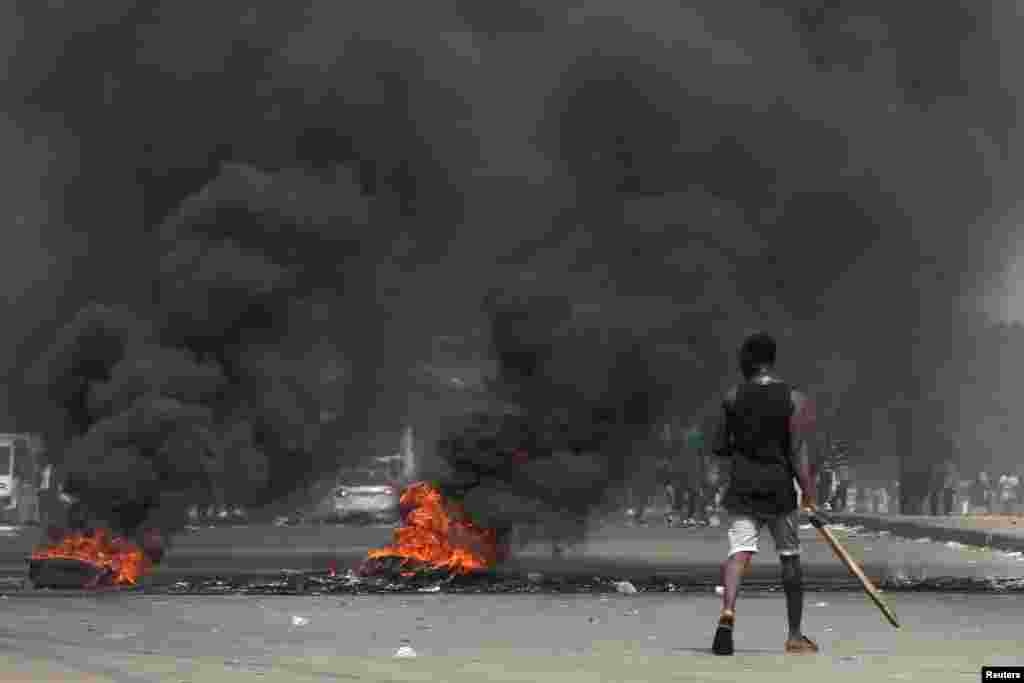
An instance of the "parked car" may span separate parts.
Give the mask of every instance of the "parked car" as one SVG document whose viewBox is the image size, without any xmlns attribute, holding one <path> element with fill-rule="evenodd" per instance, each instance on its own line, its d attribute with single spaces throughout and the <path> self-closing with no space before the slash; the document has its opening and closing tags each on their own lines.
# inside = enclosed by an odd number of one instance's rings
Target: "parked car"
<svg viewBox="0 0 1024 683">
<path fill-rule="evenodd" d="M 224 505 L 217 506 L 213 505 L 203 506 L 194 504 L 189 506 L 186 512 L 187 520 L 190 525 L 235 524 L 245 524 L 248 520 L 248 514 L 244 507 L 236 505 L 232 506 Z"/>
<path fill-rule="evenodd" d="M 314 516 L 314 521 L 342 523 L 393 523 L 398 521 L 400 516 L 399 509 L 400 492 L 394 486 L 387 484 L 372 484 L 370 485 L 340 485 L 333 488 Z"/>
</svg>

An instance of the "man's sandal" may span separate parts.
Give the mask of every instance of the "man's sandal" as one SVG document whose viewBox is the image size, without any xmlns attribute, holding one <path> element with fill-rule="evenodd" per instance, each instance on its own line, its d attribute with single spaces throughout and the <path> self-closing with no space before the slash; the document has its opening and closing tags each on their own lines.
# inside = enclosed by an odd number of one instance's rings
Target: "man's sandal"
<svg viewBox="0 0 1024 683">
<path fill-rule="evenodd" d="M 733 633 L 735 618 L 734 612 L 723 611 L 715 634 L 712 649 L 713 653 L 717 655 L 733 655 L 734 651 Z"/>
<path fill-rule="evenodd" d="M 816 653 L 820 650 L 816 643 L 806 636 L 801 636 L 800 640 L 791 638 L 786 641 L 785 646 L 785 652 L 791 654 L 799 654 Z"/>
</svg>

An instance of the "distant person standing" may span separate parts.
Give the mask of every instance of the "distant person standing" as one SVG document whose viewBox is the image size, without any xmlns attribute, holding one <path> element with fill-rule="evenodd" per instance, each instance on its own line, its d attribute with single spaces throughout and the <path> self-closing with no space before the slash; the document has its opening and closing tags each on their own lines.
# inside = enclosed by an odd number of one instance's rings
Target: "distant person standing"
<svg viewBox="0 0 1024 683">
<path fill-rule="evenodd" d="M 1016 506 L 1018 493 L 1019 479 L 1016 475 L 1004 474 L 999 478 L 999 493 L 1000 511 L 1004 514 L 1013 514 Z"/>
<path fill-rule="evenodd" d="M 1021 476 L 1015 473 L 1009 475 L 1010 481 L 1009 483 L 1011 492 L 1010 501 L 1010 509 L 1009 514 L 1017 514 L 1023 498 L 1021 488 Z"/>
<path fill-rule="evenodd" d="M 682 506 L 680 491 L 674 476 L 674 470 L 671 456 L 666 453 L 657 459 L 656 470 L 657 481 L 663 492 L 666 522 L 670 524 L 673 514 L 678 514 Z"/>
<path fill-rule="evenodd" d="M 972 483 L 971 481 L 962 479 L 958 481 L 957 496 L 957 514 L 966 516 L 970 514 L 971 503 L 970 502 L 970 490 Z"/>
<path fill-rule="evenodd" d="M 817 499 L 823 503 L 829 503 L 831 499 L 835 475 L 834 471 L 827 468 L 827 463 L 818 474 L 816 481 L 817 491 Z"/>
<path fill-rule="evenodd" d="M 838 469 L 838 482 L 834 499 L 832 505 L 833 510 L 838 511 L 850 511 L 849 496 L 851 485 L 852 473 L 849 465 L 844 463 Z"/>
<path fill-rule="evenodd" d="M 862 482 L 858 487 L 856 497 L 856 511 L 870 513 L 874 512 L 871 490 L 864 482 Z"/>
<path fill-rule="evenodd" d="M 949 516 L 954 513 L 956 495 L 959 479 L 959 474 L 955 463 L 951 460 L 944 463 L 942 474 L 943 477 L 942 486 L 941 506 L 943 515 Z"/>
<path fill-rule="evenodd" d="M 47 464 L 40 469 L 39 491 L 41 523 L 46 524 L 52 524 L 61 517 L 62 507 L 58 495 L 55 477 L 55 470 L 53 464 Z"/>
<path fill-rule="evenodd" d="M 723 467 L 717 462 L 710 462 L 706 470 L 704 483 L 705 491 L 706 509 L 708 513 L 708 521 L 714 524 L 714 520 L 718 520 L 721 507 L 721 503 L 726 476 L 723 472 Z"/>
<path fill-rule="evenodd" d="M 902 514 L 902 497 L 901 484 L 899 480 L 893 480 L 888 484 L 887 493 L 890 502 L 889 509 L 891 514 Z"/>
<path fill-rule="evenodd" d="M 696 522 L 706 521 L 707 517 L 708 495 L 705 482 L 708 468 L 708 457 L 704 451 L 704 440 L 703 429 L 693 428 L 686 433 L 686 454 L 681 460 L 689 465 L 685 474 L 685 481 L 687 496 L 687 518 Z"/>
<path fill-rule="evenodd" d="M 885 515 L 890 513 L 890 496 L 889 491 L 886 485 L 882 485 L 877 491 L 877 512 L 880 514 Z"/>
<path fill-rule="evenodd" d="M 848 491 L 851 478 L 849 462 L 849 444 L 844 440 L 837 439 L 831 443 L 826 455 L 822 470 L 828 473 L 827 494 L 823 497 L 819 497 L 818 500 L 828 504 L 829 508 L 836 511 L 844 510 L 847 505 L 845 497 Z"/>
<path fill-rule="evenodd" d="M 1020 514 L 1022 510 L 1021 506 L 1024 505 L 1024 469 L 1013 476 L 1015 482 L 1014 489 L 1016 494 L 1015 499 L 1015 513 Z"/>
<path fill-rule="evenodd" d="M 992 488 L 988 473 L 984 471 L 981 471 L 971 486 L 969 493 L 970 503 L 970 509 L 973 514 L 990 514 L 993 510 L 992 502 L 993 504 Z"/>
<path fill-rule="evenodd" d="M 924 514 L 938 517 L 941 513 L 941 495 L 943 480 L 942 468 L 938 465 L 933 464 L 928 471 L 927 480 L 927 492 L 925 500 L 925 509 Z"/>
</svg>

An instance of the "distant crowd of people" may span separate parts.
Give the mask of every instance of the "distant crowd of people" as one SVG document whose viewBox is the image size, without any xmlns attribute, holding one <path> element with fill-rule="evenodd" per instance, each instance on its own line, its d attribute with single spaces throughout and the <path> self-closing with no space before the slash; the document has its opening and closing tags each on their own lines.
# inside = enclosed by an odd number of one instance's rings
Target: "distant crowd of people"
<svg viewBox="0 0 1024 683">
<path fill-rule="evenodd" d="M 923 480 L 919 496 L 911 496 L 913 509 L 902 510 L 901 482 L 895 479 L 888 481 L 867 481 L 859 477 L 840 454 L 831 461 L 824 462 L 818 471 L 816 498 L 819 506 L 826 511 L 850 513 L 932 515 L 936 516 L 994 514 L 1024 514 L 1024 476 L 1010 472 L 996 476 L 981 471 L 973 480 L 961 479 L 955 467 L 943 466 L 934 471 L 925 488 Z M 705 522 L 719 514 L 722 494 L 726 484 L 727 472 L 719 473 L 712 468 L 702 485 L 693 479 L 673 478 L 663 481 L 661 499 L 668 510 L 668 523 L 673 524 L 687 521 Z M 645 495 L 629 506 L 631 518 L 641 519 L 654 499 Z"/>
<path fill-rule="evenodd" d="M 990 478 L 987 472 L 981 471 L 977 477 L 967 488 L 965 498 L 970 514 L 1014 514 L 1022 511 L 1021 507 L 1024 497 L 1021 487 L 1021 477 L 1016 474 L 1007 473 L 1000 475 L 998 479 Z"/>
<path fill-rule="evenodd" d="M 943 467 L 931 478 L 920 509 L 901 511 L 900 481 L 895 481 L 879 484 L 861 484 L 848 470 L 824 471 L 819 478 L 818 500 L 827 510 L 887 514 L 963 515 L 974 514 L 1024 514 L 1024 490 L 1021 476 L 1014 473 L 1005 473 L 995 477 L 983 471 L 973 481 L 959 478 L 954 467 Z"/>
</svg>

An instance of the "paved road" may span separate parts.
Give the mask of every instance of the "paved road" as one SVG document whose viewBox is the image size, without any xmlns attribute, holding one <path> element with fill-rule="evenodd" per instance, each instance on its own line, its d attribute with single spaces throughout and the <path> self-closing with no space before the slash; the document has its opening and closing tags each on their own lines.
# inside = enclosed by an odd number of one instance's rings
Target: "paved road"
<svg viewBox="0 0 1024 683">
<path fill-rule="evenodd" d="M 158 583 L 184 576 L 211 575 L 277 574 L 281 569 L 323 571 L 333 558 L 341 569 L 357 565 L 369 550 L 386 544 L 392 535 L 390 528 L 303 527 L 286 528 L 254 527 L 204 529 L 180 536 L 152 579 Z M 549 546 L 529 546 L 501 570 L 512 572 L 540 571 L 544 572 L 619 575 L 624 578 L 657 575 L 680 575 L 692 580 L 715 582 L 726 546 L 723 528 L 669 529 L 662 527 L 634 528 L 608 527 L 594 530 L 585 543 L 560 560 L 551 559 Z M 995 552 L 954 549 L 938 543 L 922 543 L 871 534 L 849 535 L 838 533 L 852 554 L 861 561 L 870 577 L 880 579 L 901 576 L 912 579 L 947 577 L 1024 577 L 1024 561 Z M 849 575 L 811 528 L 801 530 L 807 578 L 810 582 L 849 581 Z M 38 530 L 17 537 L 0 538 L 0 574 L 17 575 L 24 574 L 24 559 L 38 537 Z M 749 578 L 750 582 L 777 582 L 778 570 L 770 537 L 761 556 L 755 559 Z"/>
<path fill-rule="evenodd" d="M 783 597 L 765 593 L 742 597 L 738 608 L 737 657 L 713 657 L 707 650 L 720 602 L 712 594 L 642 594 L 634 596 L 462 595 L 275 597 L 174 597 L 118 593 L 82 596 L 16 594 L 1 599 L 5 618 L 0 630 L 0 663 L 3 681 L 116 681 L 122 683 L 267 681 L 381 681 L 510 682 L 773 681 L 852 680 L 977 681 L 982 665 L 1024 665 L 1024 648 L 1019 631 L 1024 595 L 891 595 L 905 628 L 891 629 L 862 596 L 850 593 L 820 593 L 809 596 L 805 627 L 824 648 L 818 656 L 788 657 L 780 654 L 784 632 Z M 414 649 L 416 658 L 397 659 L 393 656 L 404 644 Z"/>
</svg>

